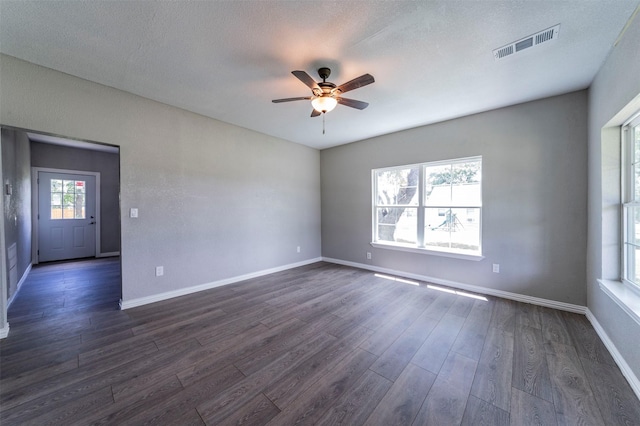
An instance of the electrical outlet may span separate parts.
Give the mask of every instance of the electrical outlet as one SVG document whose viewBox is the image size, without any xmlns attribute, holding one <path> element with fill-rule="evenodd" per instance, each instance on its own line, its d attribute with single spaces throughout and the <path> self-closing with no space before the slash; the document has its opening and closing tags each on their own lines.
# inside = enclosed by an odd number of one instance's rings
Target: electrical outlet
<svg viewBox="0 0 640 426">
<path fill-rule="evenodd" d="M 297 253 L 300 253 L 301 251 L 301 247 L 299 246 L 297 246 Z"/>
<path fill-rule="evenodd" d="M 163 266 L 157 266 L 155 269 L 155 274 L 157 277 L 162 276 L 163 276 L 164 272 Z"/>
<path fill-rule="evenodd" d="M 366 255 L 367 260 L 371 260 L 372 259 L 372 255 L 371 252 L 367 252 Z"/>
<path fill-rule="evenodd" d="M 500 273 L 500 265 L 498 264 L 493 264 L 493 272 L 496 273 Z"/>
</svg>

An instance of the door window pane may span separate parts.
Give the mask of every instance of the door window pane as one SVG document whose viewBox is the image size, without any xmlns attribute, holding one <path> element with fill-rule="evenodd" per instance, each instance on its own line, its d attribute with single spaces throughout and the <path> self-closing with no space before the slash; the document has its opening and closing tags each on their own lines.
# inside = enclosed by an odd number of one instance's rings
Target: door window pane
<svg viewBox="0 0 640 426">
<path fill-rule="evenodd" d="M 62 206 L 60 205 L 52 205 L 51 208 L 51 219 L 62 219 Z"/>
<path fill-rule="evenodd" d="M 51 182 L 51 191 L 52 193 L 56 192 L 62 192 L 62 180 L 52 179 Z"/>
<path fill-rule="evenodd" d="M 75 197 L 75 205 L 74 203 L 75 217 L 77 219 L 84 219 L 85 217 L 85 195 L 83 194 L 76 194 Z"/>
<path fill-rule="evenodd" d="M 67 180 L 51 179 L 51 204 L 50 209 L 51 215 L 51 219 L 86 219 L 86 198 L 85 193 L 86 181 Z"/>
</svg>

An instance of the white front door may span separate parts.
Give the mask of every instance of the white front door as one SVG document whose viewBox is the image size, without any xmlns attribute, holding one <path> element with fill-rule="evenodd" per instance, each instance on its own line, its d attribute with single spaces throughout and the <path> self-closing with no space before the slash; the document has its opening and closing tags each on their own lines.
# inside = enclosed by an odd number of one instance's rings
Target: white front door
<svg viewBox="0 0 640 426">
<path fill-rule="evenodd" d="M 38 172 L 38 261 L 42 262 L 90 257 L 95 257 L 96 253 L 96 176 L 67 173 Z"/>
</svg>

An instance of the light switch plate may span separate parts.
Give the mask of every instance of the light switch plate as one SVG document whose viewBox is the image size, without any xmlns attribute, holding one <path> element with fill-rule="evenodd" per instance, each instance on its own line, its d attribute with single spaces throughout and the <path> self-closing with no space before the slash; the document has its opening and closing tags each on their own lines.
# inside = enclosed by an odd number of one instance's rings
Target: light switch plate
<svg viewBox="0 0 640 426">
<path fill-rule="evenodd" d="M 136 208 L 131 208 L 130 211 L 130 217 L 133 218 L 138 218 L 138 209 Z"/>
</svg>

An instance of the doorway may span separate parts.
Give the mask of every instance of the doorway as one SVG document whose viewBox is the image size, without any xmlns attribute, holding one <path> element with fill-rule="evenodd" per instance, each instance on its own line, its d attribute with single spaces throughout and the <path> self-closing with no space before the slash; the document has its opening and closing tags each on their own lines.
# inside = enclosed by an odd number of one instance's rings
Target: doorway
<svg viewBox="0 0 640 426">
<path fill-rule="evenodd" d="M 111 299 L 110 306 L 117 307 L 122 289 L 120 274 L 120 150 L 118 146 L 51 135 L 8 126 L 0 126 L 2 137 L 1 171 L 5 196 L 1 199 L 6 218 L 0 225 L 0 246 L 4 249 L 12 248 L 10 259 L 15 266 L 12 270 L 3 257 L 0 262 L 0 338 L 8 336 L 7 311 L 18 294 L 22 286 L 40 262 L 49 266 L 64 265 L 65 275 L 70 277 L 86 265 L 104 261 L 118 269 L 108 273 L 117 282 L 110 282 L 110 286 L 96 285 L 95 294 L 84 295 L 92 299 L 104 297 Z M 65 309 L 85 297 L 79 292 L 65 296 Z M 44 292 L 34 295 L 46 301 L 48 297 Z M 39 191 L 38 178 L 47 191 Z M 61 259 L 85 259 L 87 262 Z M 43 220 L 38 222 L 38 213 Z"/>
</svg>

